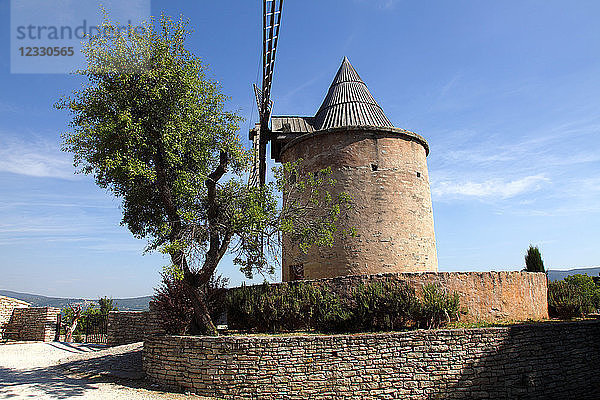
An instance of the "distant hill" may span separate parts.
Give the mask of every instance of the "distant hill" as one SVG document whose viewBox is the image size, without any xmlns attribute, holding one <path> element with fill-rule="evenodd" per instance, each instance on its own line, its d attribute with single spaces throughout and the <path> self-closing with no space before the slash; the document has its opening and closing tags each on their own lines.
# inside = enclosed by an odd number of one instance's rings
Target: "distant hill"
<svg viewBox="0 0 600 400">
<path fill-rule="evenodd" d="M 568 276 L 578 274 L 584 274 L 590 276 L 598 276 L 600 273 L 600 266 L 596 266 L 594 267 L 582 268 L 567 270 L 548 270 L 548 279 L 551 281 L 561 280 Z"/>
<path fill-rule="evenodd" d="M 97 299 L 69 298 L 50 297 L 39 295 L 23 293 L 6 290 L 0 290 L 0 295 L 15 298 L 29 303 L 35 307 L 55 307 L 62 308 L 70 304 L 80 304 L 85 306 L 93 304 L 97 304 Z M 149 306 L 152 296 L 145 296 L 145 297 L 113 299 L 118 309 L 122 311 L 147 310 Z"/>
</svg>

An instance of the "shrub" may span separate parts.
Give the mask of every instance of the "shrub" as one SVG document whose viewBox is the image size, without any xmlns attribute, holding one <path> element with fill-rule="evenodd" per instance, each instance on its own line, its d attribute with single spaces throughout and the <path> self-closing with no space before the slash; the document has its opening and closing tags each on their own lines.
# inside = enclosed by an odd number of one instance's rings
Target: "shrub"
<svg viewBox="0 0 600 400">
<path fill-rule="evenodd" d="M 530 245 L 527 252 L 525 256 L 526 272 L 545 272 L 543 261 L 538 247 Z"/>
<path fill-rule="evenodd" d="M 550 316 L 565 319 L 580 317 L 595 311 L 600 307 L 600 289 L 595 284 L 592 278 L 586 275 L 577 274 L 572 276 L 567 276 L 563 281 L 549 282 L 548 289 L 548 306 Z"/>
<path fill-rule="evenodd" d="M 372 282 L 366 285 L 362 284 L 353 291 L 351 312 L 353 325 L 352 330 L 363 331 L 377 331 L 401 329 L 406 327 L 418 306 L 418 301 L 414 289 L 410 287 L 405 283 L 400 281 L 389 280 L 381 282 Z"/>
<path fill-rule="evenodd" d="M 417 326 L 429 329 L 441 327 L 451 321 L 457 320 L 461 311 L 458 293 L 454 292 L 450 294 L 433 284 L 427 284 L 423 287 L 422 294 L 422 298 L 414 315 Z"/>
<path fill-rule="evenodd" d="M 348 332 L 352 324 L 353 316 L 348 306 L 348 299 L 337 294 L 327 288 L 320 287 L 318 293 L 318 297 L 315 303 L 316 308 L 314 312 L 313 328 L 317 331 L 326 333 L 343 332 Z"/>
<path fill-rule="evenodd" d="M 163 273 L 161 285 L 155 289 L 155 294 L 153 300 L 163 328 L 170 334 L 191 334 L 199 332 L 199 327 L 193 325 L 193 311 L 192 302 L 187 292 L 182 279 L 175 274 Z M 226 291 L 225 287 L 229 281 L 225 278 L 219 276 L 211 278 L 207 285 L 202 289 L 204 294 L 206 303 L 213 320 L 217 319 L 225 312 L 224 299 Z"/>
<path fill-rule="evenodd" d="M 301 282 L 289 284 L 275 285 L 264 284 L 259 286 L 249 287 L 245 286 L 232 290 L 227 297 L 227 311 L 229 328 L 257 332 L 278 332 L 317 329 L 335 321 L 339 316 L 339 308 L 336 304 L 337 300 L 333 294 L 325 289 Z"/>
<path fill-rule="evenodd" d="M 230 291 L 227 297 L 227 311 L 229 328 L 237 330 L 255 332 L 283 332 L 315 330 L 321 332 L 354 332 L 399 330 L 415 325 L 430 328 L 438 327 L 457 318 L 460 310 L 458 294 L 454 293 L 450 295 L 433 285 L 426 285 L 423 290 L 423 300 L 419 299 L 412 288 L 402 281 L 389 280 L 362 284 L 349 293 L 336 293 L 328 288 L 302 282 L 274 285 L 265 284 L 252 287 L 243 286 Z"/>
<path fill-rule="evenodd" d="M 103 315 L 107 315 L 111 311 L 118 311 L 118 309 L 113 299 L 108 297 L 100 297 L 98 301 L 100 314 Z"/>
</svg>

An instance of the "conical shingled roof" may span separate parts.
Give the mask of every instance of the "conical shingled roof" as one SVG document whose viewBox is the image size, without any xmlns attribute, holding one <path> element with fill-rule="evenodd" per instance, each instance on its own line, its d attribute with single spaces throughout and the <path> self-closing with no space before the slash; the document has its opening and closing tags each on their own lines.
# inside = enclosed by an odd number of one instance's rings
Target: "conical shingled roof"
<svg viewBox="0 0 600 400">
<path fill-rule="evenodd" d="M 367 87 L 349 61 L 345 56 L 343 61 L 331 86 L 325 99 L 315 117 L 314 126 L 316 130 L 322 130 L 332 128 L 352 126 L 360 126 L 393 127 L 393 126 L 373 97 Z"/>
</svg>

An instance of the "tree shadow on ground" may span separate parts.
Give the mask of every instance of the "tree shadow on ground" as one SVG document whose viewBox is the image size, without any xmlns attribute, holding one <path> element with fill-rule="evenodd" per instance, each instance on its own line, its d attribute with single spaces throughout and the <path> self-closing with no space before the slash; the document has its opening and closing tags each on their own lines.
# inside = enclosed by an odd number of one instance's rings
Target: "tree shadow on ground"
<svg viewBox="0 0 600 400">
<path fill-rule="evenodd" d="M 91 383 L 84 379 L 70 378 L 57 372 L 56 367 L 34 368 L 25 370 L 0 367 L 0 397 L 8 399 L 11 398 L 21 398 L 25 387 L 30 391 L 34 390 L 59 399 L 64 399 L 83 395 L 87 391 L 96 389 Z"/>
<path fill-rule="evenodd" d="M 95 344 L 91 343 L 87 344 L 82 344 L 76 343 L 78 344 L 67 342 L 48 342 L 46 344 L 57 349 L 72 353 L 79 354 L 84 353 L 95 352 L 103 350 L 107 348 L 108 346 L 104 344 Z"/>
<path fill-rule="evenodd" d="M 65 399 L 84 395 L 86 392 L 96 390 L 98 383 L 112 383 L 131 388 L 152 390 L 156 388 L 143 379 L 142 360 L 142 348 L 136 350 L 119 354 L 112 354 L 86 359 L 71 361 L 51 366 L 26 369 L 17 369 L 0 367 L 0 398 L 22 398 L 22 392 L 38 391 L 49 397 L 60 399 Z M 35 397 L 33 394 L 27 397 Z"/>
<path fill-rule="evenodd" d="M 111 354 L 97 357 L 71 361 L 59 364 L 56 368 L 66 374 L 84 378 L 109 377 L 120 379 L 125 379 L 135 381 L 142 380 L 144 376 L 142 365 L 142 347 L 134 350 L 118 354 Z"/>
</svg>

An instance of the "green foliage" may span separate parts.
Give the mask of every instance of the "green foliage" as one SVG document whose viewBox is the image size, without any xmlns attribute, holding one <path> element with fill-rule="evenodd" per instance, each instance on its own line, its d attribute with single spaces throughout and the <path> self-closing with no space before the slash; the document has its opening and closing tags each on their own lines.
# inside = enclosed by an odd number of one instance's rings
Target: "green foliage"
<svg viewBox="0 0 600 400">
<path fill-rule="evenodd" d="M 84 173 L 93 175 L 98 185 L 109 190 L 123 201 L 123 223 L 138 238 L 150 237 L 155 247 L 168 243 L 172 229 L 158 184 L 168 183 L 171 200 L 178 209 L 181 218 L 188 223 L 199 222 L 206 215 L 201 203 L 206 195 L 205 179 L 218 166 L 220 150 L 226 151 L 229 157 L 229 165 L 238 172 L 248 163 L 248 156 L 237 134 L 241 117 L 225 110 L 226 99 L 218 82 L 208 78 L 206 65 L 184 48 L 189 31 L 184 20 L 175 21 L 163 15 L 159 22 L 152 20 L 144 25 L 144 29 L 120 32 L 106 19 L 102 28 L 115 31 L 116 35 L 95 35 L 84 48 L 88 63 L 87 68 L 76 72 L 88 79 L 88 84 L 56 104 L 57 108 L 70 110 L 74 117 L 70 124 L 72 131 L 63 135 L 63 149 L 73 153 L 75 166 Z"/>
<path fill-rule="evenodd" d="M 175 270 L 174 274 L 163 273 L 161 285 L 155 289 L 155 293 L 153 298 L 155 309 L 158 315 L 161 326 L 165 329 L 167 333 L 176 335 L 196 333 L 199 329 L 193 319 L 194 310 L 192 301 L 186 288 L 184 282 L 178 275 Z M 213 320 L 219 318 L 225 311 L 225 295 L 227 290 L 226 288 L 229 280 L 220 276 L 214 277 L 200 289 Z"/>
<path fill-rule="evenodd" d="M 359 286 L 349 293 L 339 294 L 328 288 L 303 282 L 294 282 L 289 284 L 273 285 L 266 284 L 252 287 L 243 286 L 230 291 L 227 297 L 227 310 L 229 329 L 254 332 L 268 332 L 273 333 L 299 331 L 341 332 L 389 331 L 406 329 L 413 326 L 436 328 L 458 318 L 460 310 L 458 295 L 454 293 L 449 295 L 432 285 L 425 285 L 423 301 L 417 297 L 414 290 L 403 282 L 391 280 L 380 282 L 374 282 Z"/>
<path fill-rule="evenodd" d="M 576 274 L 577 275 L 567 276 L 563 281 L 549 282 L 548 287 L 548 304 L 550 316 L 565 319 L 580 317 L 596 311 L 600 308 L 600 289 L 594 282 L 592 278 L 586 275 Z"/>
<path fill-rule="evenodd" d="M 118 311 L 118 309 L 114 303 L 113 298 L 103 297 L 98 300 L 100 314 L 103 315 L 107 315 L 111 311 Z"/>
<path fill-rule="evenodd" d="M 121 30 L 106 18 L 101 29 L 113 33 L 91 37 L 83 49 L 88 66 L 76 73 L 87 80 L 83 87 L 56 103 L 56 108 L 71 112 L 70 131 L 63 134 L 63 150 L 71 152 L 78 172 L 92 175 L 99 187 L 106 189 L 122 202 L 123 217 L 121 221 L 135 237 L 148 239 L 147 251 L 157 250 L 170 256 L 176 274 L 197 291 L 211 279 L 223 256 L 228 252 L 233 253 L 235 262 L 249 278 L 256 272 L 273 273 L 279 254 L 281 231 L 286 232 L 305 252 L 312 246 L 332 246 L 338 222 L 350 199 L 347 195 L 330 196 L 329 191 L 335 184 L 330 169 L 302 175 L 298 164 L 280 168 L 275 182 L 258 188 L 247 185 L 251 153 L 245 149 L 238 133 L 241 118 L 237 113 L 226 110 L 226 98 L 219 83 L 211 77 L 205 63 L 186 49 L 186 41 L 190 33 L 186 21 L 172 19 L 163 15 L 159 21 L 152 19 L 140 29 Z M 193 297 L 197 325 L 205 325 L 207 334 L 216 332 L 200 296 Z M 303 198 L 288 196 L 295 201 L 278 206 L 278 192 L 284 187 L 303 194 Z M 292 182 L 286 179 L 296 170 L 302 178 Z"/>
<path fill-rule="evenodd" d="M 109 312 L 118 310 L 112 298 L 106 297 L 100 297 L 97 304 L 91 304 L 81 311 L 80 318 L 73 334 L 73 339 L 77 342 L 81 342 L 85 331 L 85 327 L 89 324 L 93 324 L 99 320 L 106 318 Z M 71 326 L 75 318 L 76 308 L 71 305 L 64 307 L 61 311 L 62 318 L 61 329 L 61 334 L 66 334 L 66 327 Z"/>
<path fill-rule="evenodd" d="M 331 167 L 312 172 L 303 170 L 303 159 L 293 162 L 274 169 L 277 189 L 285 193 L 280 220 L 280 230 L 288 235 L 291 241 L 297 244 L 301 251 L 306 254 L 312 246 L 329 247 L 333 246 L 335 234 L 339 232 L 343 235 L 355 235 L 354 227 L 341 227 L 339 222 L 344 212 L 351 208 L 352 197 L 344 191 L 333 196 L 333 190 L 337 182 L 331 177 L 332 173 Z"/>
<path fill-rule="evenodd" d="M 413 289 L 403 282 L 389 281 L 373 282 L 366 285 L 362 284 L 355 289 L 353 293 L 352 322 L 353 328 L 358 331 L 386 331 L 405 328 L 409 323 L 415 312 L 418 308 L 418 300 Z"/>
<path fill-rule="evenodd" d="M 545 272 L 543 261 L 538 247 L 530 245 L 525 256 L 526 271 L 531 272 Z"/>
<path fill-rule="evenodd" d="M 422 294 L 422 298 L 415 314 L 415 320 L 418 326 L 426 329 L 436 328 L 458 319 L 461 312 L 459 297 L 456 292 L 450 293 L 437 287 L 435 284 L 427 284 L 423 287 Z"/>
<path fill-rule="evenodd" d="M 276 285 L 265 284 L 253 287 L 243 286 L 230 291 L 227 303 L 229 328 L 259 332 L 286 332 L 300 330 L 314 330 L 316 323 L 330 317 L 329 315 L 323 315 L 320 306 L 333 297 L 324 290 L 305 283 L 300 283 Z"/>
<path fill-rule="evenodd" d="M 280 231 L 295 232 L 294 222 L 302 207 L 277 208 L 277 191 L 285 185 L 283 172 L 276 174 L 277 181 L 262 188 L 248 187 L 245 175 L 249 169 L 250 153 L 243 147 L 238 132 L 241 116 L 225 110 L 226 96 L 222 93 L 220 84 L 209 77 L 206 65 L 184 47 L 190 32 L 185 21 L 172 19 L 163 15 L 158 22 L 152 19 L 140 30 L 119 31 L 114 24 L 106 19 L 102 27 L 115 34 L 94 36 L 84 48 L 88 67 L 76 72 L 89 80 L 83 88 L 56 103 L 56 107 L 72 112 L 71 131 L 63 134 L 63 150 L 73 153 L 75 165 L 81 173 L 93 175 L 98 186 L 107 189 L 122 201 L 123 217 L 121 222 L 137 237 L 150 239 L 149 251 L 157 249 L 170 256 L 185 251 L 189 262 L 201 265 L 210 239 L 210 228 L 207 221 L 209 205 L 207 182 L 211 173 L 221 165 L 221 154 L 226 153 L 227 181 L 218 185 L 216 196 L 217 227 L 221 236 L 235 235 L 236 262 L 249 277 L 255 268 L 268 267 L 262 246 L 275 243 Z M 330 172 L 324 171 L 292 184 L 294 188 L 310 193 L 306 200 L 315 207 L 330 210 L 327 218 L 315 220 L 305 226 L 297 237 L 304 249 L 314 245 L 330 245 L 335 223 L 348 200 L 346 194 L 332 198 L 326 191 L 335 182 L 327 178 Z M 294 170 L 295 166 L 278 169 Z M 259 238 L 267 234 L 267 241 Z"/>
</svg>

